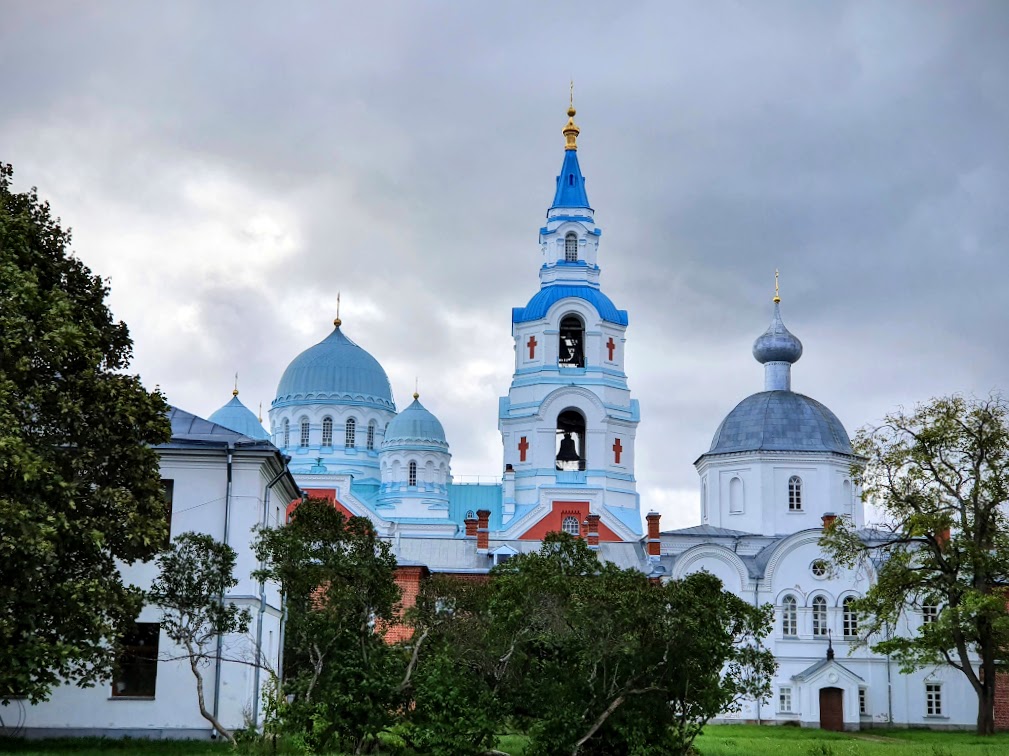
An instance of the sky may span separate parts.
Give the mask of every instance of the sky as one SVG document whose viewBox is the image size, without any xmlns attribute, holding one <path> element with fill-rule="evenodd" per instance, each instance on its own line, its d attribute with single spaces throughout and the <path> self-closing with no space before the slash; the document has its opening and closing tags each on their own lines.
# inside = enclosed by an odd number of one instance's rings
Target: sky
<svg viewBox="0 0 1009 756">
<path fill-rule="evenodd" d="M 636 470 L 643 511 L 658 510 L 664 529 L 700 523 L 698 484 L 694 466 L 726 413 L 764 383 L 750 346 L 770 322 L 775 268 L 780 270 L 783 320 L 805 347 L 792 372 L 793 388 L 830 406 L 851 434 L 896 409 L 945 394 L 1009 391 L 1009 4 L 1000 0 L 909 2 L 436 2 L 80 2 L 0 0 L 0 160 L 14 165 L 16 189 L 35 186 L 73 233 L 75 253 L 109 282 L 112 312 L 129 325 L 134 342 L 133 370 L 175 405 L 204 417 L 230 399 L 236 371 L 242 401 L 265 417 L 286 364 L 330 333 L 339 291 L 344 332 L 383 363 L 402 409 L 418 380 L 423 402 L 445 425 L 457 481 L 501 475 L 496 398 L 506 395 L 513 366 L 510 307 L 524 305 L 537 289 L 538 239 L 562 159 L 569 81 L 574 80 L 581 164 L 599 227 L 603 291 L 629 313 L 625 372 L 641 407 Z"/>
</svg>

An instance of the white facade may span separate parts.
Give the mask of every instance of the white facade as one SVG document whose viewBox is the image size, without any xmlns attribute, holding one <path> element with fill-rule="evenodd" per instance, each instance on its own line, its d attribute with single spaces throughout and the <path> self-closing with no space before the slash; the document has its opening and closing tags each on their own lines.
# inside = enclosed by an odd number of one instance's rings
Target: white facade
<svg viewBox="0 0 1009 756">
<path fill-rule="evenodd" d="M 206 706 L 229 729 L 242 727 L 248 722 L 261 721 L 261 692 L 269 674 L 250 663 L 261 657 L 264 665 L 276 670 L 281 665 L 282 609 L 277 586 L 255 582 L 250 575 L 259 565 L 251 550 L 254 528 L 282 523 L 288 503 L 299 494 L 279 452 L 267 442 L 258 442 L 178 410 L 172 410 L 173 441 L 159 449 L 162 479 L 171 482 L 172 500 L 171 537 L 190 531 L 206 533 L 237 551 L 235 574 L 239 584 L 225 596 L 225 600 L 250 610 L 252 617 L 248 633 L 222 637 L 222 663 L 203 667 Z M 115 695 L 112 681 L 90 688 L 58 687 L 47 702 L 32 706 L 26 701 L 14 701 L 2 711 L 5 728 L 33 736 L 92 735 L 181 738 L 208 738 L 213 728 L 199 713 L 195 678 L 181 649 L 173 645 L 162 632 L 159 636 L 157 669 L 152 696 Z M 147 563 L 124 564 L 120 567 L 126 582 L 148 590 L 158 570 L 155 560 Z M 155 605 L 144 606 L 137 623 L 160 623 L 160 610 Z"/>
</svg>

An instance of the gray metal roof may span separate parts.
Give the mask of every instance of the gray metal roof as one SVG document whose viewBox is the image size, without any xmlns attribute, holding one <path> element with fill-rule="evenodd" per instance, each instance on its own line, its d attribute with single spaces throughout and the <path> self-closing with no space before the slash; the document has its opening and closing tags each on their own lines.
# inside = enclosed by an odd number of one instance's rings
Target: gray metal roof
<svg viewBox="0 0 1009 756">
<path fill-rule="evenodd" d="M 790 391 L 778 390 L 761 392 L 747 397 L 732 410 L 716 430 L 708 454 L 754 451 L 782 451 L 833 452 L 848 455 L 853 453 L 848 435 L 840 420 L 824 405 L 806 396 Z"/>
<path fill-rule="evenodd" d="M 171 407 L 169 413 L 171 428 L 171 441 L 156 448 L 176 448 L 203 445 L 222 445 L 230 443 L 235 446 L 250 447 L 259 447 L 269 450 L 277 450 L 268 440 L 255 439 L 175 407 Z"/>
<path fill-rule="evenodd" d="M 824 658 L 802 671 L 792 676 L 793 680 L 801 681 L 809 678 L 828 666 L 836 666 L 859 681 L 864 681 L 864 679 L 842 664 L 834 659 Z"/>
<path fill-rule="evenodd" d="M 688 536 L 695 537 L 699 536 L 710 537 L 741 537 L 753 534 L 741 531 L 707 525 L 699 525 L 680 529 L 667 531 L 663 531 L 660 535 L 681 536 Z"/>
</svg>

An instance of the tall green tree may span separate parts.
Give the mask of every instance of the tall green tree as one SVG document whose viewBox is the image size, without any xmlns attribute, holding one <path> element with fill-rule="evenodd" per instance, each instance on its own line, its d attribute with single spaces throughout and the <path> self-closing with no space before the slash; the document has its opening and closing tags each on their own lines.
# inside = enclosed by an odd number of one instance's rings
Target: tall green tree
<svg viewBox="0 0 1009 756">
<path fill-rule="evenodd" d="M 35 192 L 13 192 L 11 166 L 0 163 L 0 702 L 19 695 L 39 702 L 62 680 L 87 685 L 109 677 L 115 657 L 114 646 L 137 616 L 142 603 L 141 591 L 123 584 L 116 563 L 151 559 L 163 545 L 166 535 L 166 511 L 154 445 L 170 439 L 166 402 L 158 392 L 148 392 L 136 376 L 127 375 L 132 345 L 126 324 L 114 320 L 106 304 L 109 287 L 70 252 L 70 237 Z"/>
<path fill-rule="evenodd" d="M 860 639 L 877 651 L 893 655 L 905 671 L 945 663 L 963 672 L 975 691 L 978 699 L 977 730 L 980 735 L 993 733 L 996 666 L 1009 648 L 1009 616 L 1006 605 L 1009 582 L 1009 427 L 1006 401 L 997 395 L 983 400 L 956 396 L 933 399 L 909 412 L 900 411 L 887 416 L 880 426 L 859 431 L 853 446 L 867 460 L 862 476 L 863 498 L 878 507 L 882 521 L 877 532 L 865 535 L 842 520 L 826 532 L 822 542 L 840 564 L 876 572 L 876 579 L 855 606 L 860 613 Z M 898 635 L 894 631 L 909 612 L 926 605 L 939 606 L 938 620 L 922 624 L 913 635 Z"/>
<path fill-rule="evenodd" d="M 287 731 L 299 731 L 314 749 L 341 747 L 362 753 L 393 718 L 403 671 L 402 653 L 384 641 L 384 629 L 398 619 L 400 592 L 395 582 L 396 563 L 388 544 L 378 538 L 370 521 L 363 518 L 346 518 L 328 500 L 310 499 L 296 507 L 287 526 L 259 531 L 255 547 L 256 555 L 265 566 L 253 576 L 280 584 L 288 612 L 285 640 L 284 694 L 293 696 L 293 703 L 280 709 Z"/>
<path fill-rule="evenodd" d="M 161 608 L 161 628 L 172 641 L 180 647 L 195 679 L 198 705 L 202 716 L 226 739 L 234 744 L 236 738 L 205 706 L 203 669 L 218 660 L 217 641 L 220 636 L 246 632 L 251 616 L 248 610 L 222 600 L 226 592 L 238 584 L 234 571 L 237 556 L 235 550 L 207 534 L 187 532 L 177 536 L 166 550 L 157 557 L 159 572 L 149 592 L 149 600 Z"/>
</svg>

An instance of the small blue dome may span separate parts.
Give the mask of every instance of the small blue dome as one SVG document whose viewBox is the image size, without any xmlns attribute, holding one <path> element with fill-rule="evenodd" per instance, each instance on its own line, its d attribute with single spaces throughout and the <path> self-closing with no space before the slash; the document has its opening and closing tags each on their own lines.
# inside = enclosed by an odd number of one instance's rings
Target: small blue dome
<svg viewBox="0 0 1009 756">
<path fill-rule="evenodd" d="M 727 416 L 716 431 L 708 454 L 753 451 L 779 451 L 834 452 L 849 455 L 853 453 L 849 437 L 840 420 L 824 405 L 804 395 L 784 390 L 774 390 L 754 394 L 741 401 Z"/>
<path fill-rule="evenodd" d="M 230 401 L 209 416 L 209 421 L 256 440 L 269 440 L 270 436 L 254 414 L 239 400 L 236 392 Z"/>
<path fill-rule="evenodd" d="M 769 362 L 780 362 L 795 363 L 801 357 L 803 350 L 801 341 L 787 330 L 781 318 L 779 303 L 775 301 L 772 321 L 767 331 L 755 340 L 753 347 L 753 357 L 762 364 Z"/>
<path fill-rule="evenodd" d="M 413 403 L 397 415 L 388 425 L 382 447 L 386 449 L 391 447 L 416 446 L 437 446 L 447 450 L 448 446 L 443 427 L 438 419 L 421 404 L 416 394 Z"/>
<path fill-rule="evenodd" d="M 289 365 L 282 376 L 273 405 L 320 403 L 335 403 L 370 406 L 396 411 L 388 376 L 376 359 L 344 335 L 338 325 L 327 338 L 298 355 Z"/>
<path fill-rule="evenodd" d="M 513 323 L 521 323 L 545 318 L 550 308 L 559 300 L 572 297 L 582 299 L 594 307 L 604 321 L 623 326 L 628 326 L 628 311 L 618 309 L 609 298 L 597 288 L 586 285 L 551 284 L 543 287 L 533 296 L 524 308 L 513 308 Z"/>
</svg>

